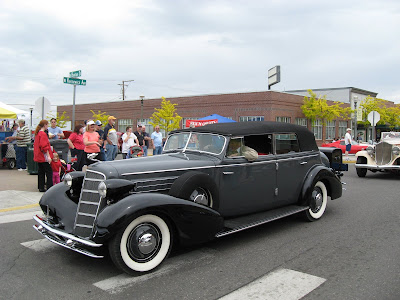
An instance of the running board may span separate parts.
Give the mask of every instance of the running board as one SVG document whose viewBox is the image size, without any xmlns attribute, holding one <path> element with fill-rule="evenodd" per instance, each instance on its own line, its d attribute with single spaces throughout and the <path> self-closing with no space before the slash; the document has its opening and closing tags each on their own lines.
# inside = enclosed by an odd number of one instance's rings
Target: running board
<svg viewBox="0 0 400 300">
<path fill-rule="evenodd" d="M 300 206 L 292 205 L 264 212 L 253 214 L 231 219 L 225 220 L 224 225 L 224 230 L 219 232 L 215 235 L 217 238 L 248 229 L 254 227 L 286 217 L 309 209 L 309 206 Z"/>
</svg>

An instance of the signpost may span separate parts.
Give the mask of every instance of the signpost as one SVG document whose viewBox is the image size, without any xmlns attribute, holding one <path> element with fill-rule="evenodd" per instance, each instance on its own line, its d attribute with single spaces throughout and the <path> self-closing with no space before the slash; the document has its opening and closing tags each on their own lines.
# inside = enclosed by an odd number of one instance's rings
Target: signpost
<svg viewBox="0 0 400 300">
<path fill-rule="evenodd" d="M 270 90 L 270 87 L 275 84 L 280 82 L 280 66 L 278 65 L 268 70 L 268 90 Z"/>
<path fill-rule="evenodd" d="M 51 104 L 49 100 L 47 98 L 43 97 L 39 97 L 35 102 L 35 111 L 40 114 L 42 119 L 45 119 L 45 115 L 49 112 L 51 108 Z"/>
<path fill-rule="evenodd" d="M 373 141 L 376 141 L 376 132 L 375 128 L 376 124 L 380 121 L 380 114 L 376 111 L 371 111 L 368 115 L 368 121 L 370 122 L 373 127 L 372 132 L 372 137 Z"/>
<path fill-rule="evenodd" d="M 76 78 L 81 76 L 81 70 L 77 70 L 79 71 L 74 71 L 70 72 L 70 77 L 65 77 L 63 78 L 63 82 L 66 84 L 73 84 L 74 88 L 73 93 L 73 99 L 72 116 L 72 120 L 71 129 L 73 130 L 75 126 L 75 101 L 76 89 L 76 85 L 79 85 L 86 86 L 86 81 L 87 80 Z"/>
</svg>

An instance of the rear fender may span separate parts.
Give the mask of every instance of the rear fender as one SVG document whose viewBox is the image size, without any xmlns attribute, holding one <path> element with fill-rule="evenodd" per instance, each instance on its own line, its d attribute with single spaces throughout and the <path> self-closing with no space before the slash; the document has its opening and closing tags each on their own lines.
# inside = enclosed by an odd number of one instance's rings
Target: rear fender
<svg viewBox="0 0 400 300">
<path fill-rule="evenodd" d="M 311 193 L 313 189 L 316 182 L 321 181 L 325 184 L 328 194 L 332 200 L 338 198 L 342 196 L 342 185 L 340 180 L 331 170 L 324 166 L 316 166 L 310 170 L 306 176 L 304 181 L 303 186 L 300 197 L 300 205 L 308 205 L 308 202 L 311 197 Z"/>
<path fill-rule="evenodd" d="M 142 193 L 128 196 L 114 204 L 106 206 L 99 214 L 96 222 L 97 232 L 95 237 L 96 241 L 100 241 L 104 242 L 126 226 L 135 218 L 141 215 L 149 213 L 155 214 L 168 220 L 177 232 L 179 241 L 185 244 L 204 242 L 213 238 L 217 232 L 221 231 L 223 227 L 223 219 L 218 212 L 207 207 L 190 201 L 177 198 L 165 194 L 149 193 Z"/>
</svg>

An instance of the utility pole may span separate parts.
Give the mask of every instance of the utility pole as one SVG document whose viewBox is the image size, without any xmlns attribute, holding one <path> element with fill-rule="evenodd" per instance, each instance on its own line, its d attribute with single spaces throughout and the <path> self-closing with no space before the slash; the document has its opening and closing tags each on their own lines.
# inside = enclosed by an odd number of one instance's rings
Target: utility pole
<svg viewBox="0 0 400 300">
<path fill-rule="evenodd" d="M 122 81 L 122 100 L 124 101 L 125 99 L 125 86 L 129 86 L 124 84 L 126 83 L 124 82 L 132 82 L 135 80 L 125 80 L 127 81 Z M 117 84 L 120 85 L 121 85 L 121 84 Z"/>
</svg>

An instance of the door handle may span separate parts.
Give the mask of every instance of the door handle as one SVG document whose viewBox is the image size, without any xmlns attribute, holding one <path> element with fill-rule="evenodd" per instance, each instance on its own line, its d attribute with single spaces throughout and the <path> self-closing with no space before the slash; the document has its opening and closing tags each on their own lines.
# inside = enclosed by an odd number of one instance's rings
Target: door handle
<svg viewBox="0 0 400 300">
<path fill-rule="evenodd" d="M 300 165 L 304 165 L 308 163 L 306 162 L 301 162 Z"/>
<path fill-rule="evenodd" d="M 235 173 L 233 172 L 223 172 L 224 175 L 232 175 Z"/>
</svg>

